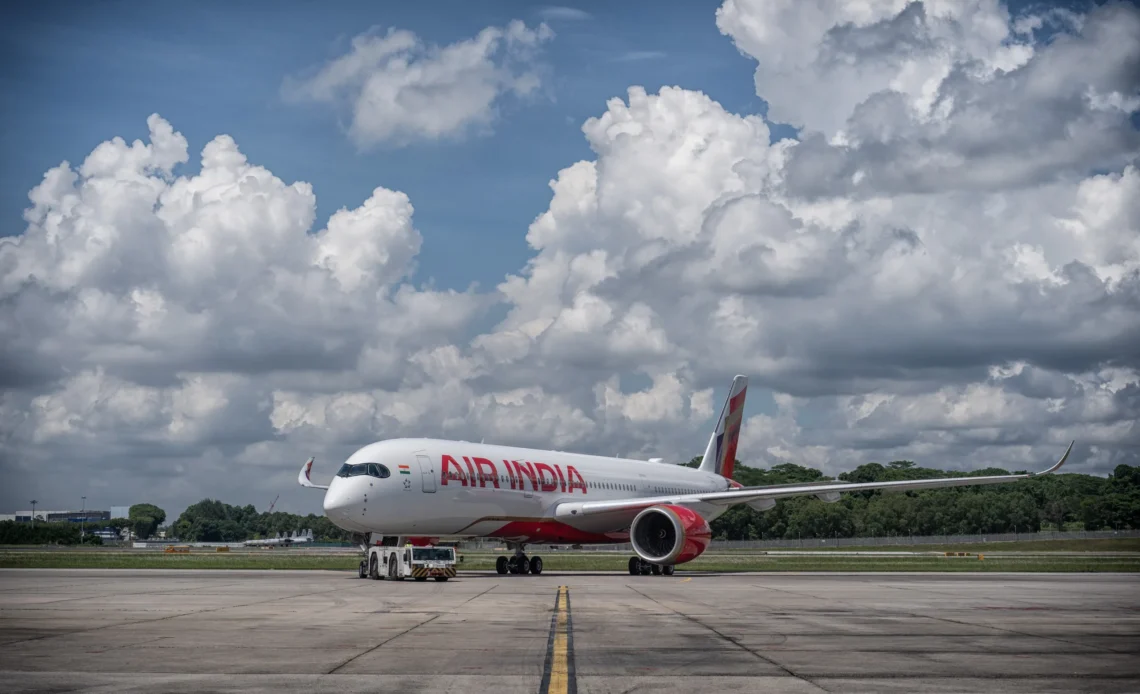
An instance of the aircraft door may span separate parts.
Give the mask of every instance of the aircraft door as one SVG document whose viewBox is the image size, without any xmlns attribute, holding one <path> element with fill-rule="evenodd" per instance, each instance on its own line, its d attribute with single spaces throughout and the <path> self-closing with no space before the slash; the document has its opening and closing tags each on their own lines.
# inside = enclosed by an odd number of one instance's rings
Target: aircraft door
<svg viewBox="0 0 1140 694">
<path fill-rule="evenodd" d="M 436 493 L 436 488 L 434 465 L 431 458 L 427 455 L 417 454 L 416 458 L 421 472 L 422 487 L 423 493 Z"/>
</svg>

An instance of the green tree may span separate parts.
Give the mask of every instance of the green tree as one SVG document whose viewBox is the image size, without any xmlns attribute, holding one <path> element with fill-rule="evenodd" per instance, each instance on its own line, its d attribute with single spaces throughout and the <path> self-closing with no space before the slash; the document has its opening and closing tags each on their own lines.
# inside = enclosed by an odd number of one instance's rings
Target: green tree
<svg viewBox="0 0 1140 694">
<path fill-rule="evenodd" d="M 37 522 L 34 526 L 30 523 L 11 521 L 0 521 L 0 544 L 27 545 L 72 545 L 80 542 L 80 529 L 77 524 L 62 522 Z"/>
<path fill-rule="evenodd" d="M 144 503 L 132 505 L 129 509 L 128 514 L 132 529 L 137 537 L 144 540 L 149 538 L 160 524 L 165 521 L 166 515 L 164 510 L 152 504 Z"/>
<path fill-rule="evenodd" d="M 128 516 L 132 521 L 138 517 L 148 517 L 154 520 L 156 524 L 162 524 L 166 519 L 166 512 L 162 509 L 154 505 L 146 503 L 132 505 L 128 511 Z"/>
<path fill-rule="evenodd" d="M 238 506 L 211 499 L 205 499 L 187 508 L 171 526 L 171 532 L 180 539 L 190 541 L 232 542 L 261 537 L 272 537 L 279 533 L 285 534 L 311 528 L 317 541 L 343 541 L 349 539 L 350 534 L 336 526 L 327 517 L 310 514 L 305 516 L 277 511 L 270 513 L 258 513 L 253 505 Z"/>
</svg>

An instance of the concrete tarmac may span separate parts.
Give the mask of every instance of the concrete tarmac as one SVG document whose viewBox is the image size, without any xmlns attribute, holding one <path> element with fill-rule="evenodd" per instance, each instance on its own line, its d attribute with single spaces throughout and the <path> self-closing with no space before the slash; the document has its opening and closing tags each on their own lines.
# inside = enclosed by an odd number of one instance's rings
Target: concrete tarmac
<svg viewBox="0 0 1140 694">
<path fill-rule="evenodd" d="M 447 583 L 361 580 L 351 573 L 308 571 L 0 570 L 0 678 L 5 692 L 108 691 L 123 692 L 410 692 L 536 692 L 547 682 L 571 692 L 685 691 L 690 692 L 1140 692 L 1140 576 L 1116 574 L 678 574 L 673 577 L 551 572 L 538 577 L 464 572 Z M 567 586 L 562 619 L 555 608 L 560 586 Z"/>
</svg>

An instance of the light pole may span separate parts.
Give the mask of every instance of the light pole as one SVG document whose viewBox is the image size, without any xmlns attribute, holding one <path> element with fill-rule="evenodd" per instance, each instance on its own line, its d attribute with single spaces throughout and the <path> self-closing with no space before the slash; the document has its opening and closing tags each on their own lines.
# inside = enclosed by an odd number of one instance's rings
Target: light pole
<svg viewBox="0 0 1140 694">
<path fill-rule="evenodd" d="M 31 518 L 32 527 L 34 528 L 35 518 L 35 506 L 37 502 L 36 500 L 31 500 L 32 509 Z"/>
<path fill-rule="evenodd" d="M 83 503 L 82 507 L 81 528 L 81 542 L 85 535 L 85 501 L 86 497 L 82 496 Z"/>
</svg>

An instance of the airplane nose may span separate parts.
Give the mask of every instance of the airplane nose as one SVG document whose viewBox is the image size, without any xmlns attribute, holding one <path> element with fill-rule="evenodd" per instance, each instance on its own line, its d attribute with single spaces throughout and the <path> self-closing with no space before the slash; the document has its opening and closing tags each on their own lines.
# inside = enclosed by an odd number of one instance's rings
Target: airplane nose
<svg viewBox="0 0 1140 694">
<path fill-rule="evenodd" d="M 347 516 L 354 504 L 352 497 L 345 485 L 332 484 L 324 497 L 323 507 L 326 514 L 331 517 L 343 517 Z"/>
<path fill-rule="evenodd" d="M 324 497 L 323 506 L 326 517 L 339 527 L 356 532 L 364 532 L 364 514 L 368 498 L 368 488 L 361 485 L 359 480 L 347 480 L 338 478 L 332 481 Z"/>
</svg>

